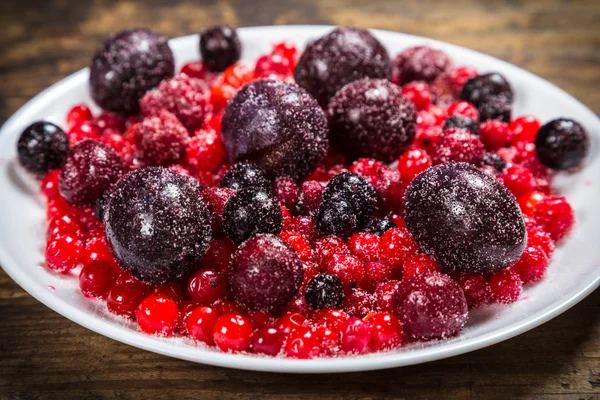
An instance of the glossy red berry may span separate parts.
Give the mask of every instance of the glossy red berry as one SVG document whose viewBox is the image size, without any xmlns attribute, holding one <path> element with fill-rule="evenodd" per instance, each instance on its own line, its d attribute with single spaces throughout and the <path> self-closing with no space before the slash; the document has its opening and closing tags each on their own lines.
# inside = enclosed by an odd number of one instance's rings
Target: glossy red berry
<svg viewBox="0 0 600 400">
<path fill-rule="evenodd" d="M 286 314 L 279 318 L 275 323 L 275 327 L 286 334 L 286 335 L 303 327 L 305 327 L 306 320 L 305 316 L 299 313 L 293 313 L 289 314 Z"/>
<path fill-rule="evenodd" d="M 512 133 L 511 140 L 511 144 L 515 145 L 518 143 L 533 143 L 536 135 L 541 125 L 540 121 L 536 118 L 531 116 L 522 116 L 517 118 L 510 122 L 509 128 Z"/>
<path fill-rule="evenodd" d="M 512 133 L 507 123 L 497 120 L 489 120 L 482 123 L 480 127 L 480 138 L 485 147 L 488 151 L 494 151 L 507 146 L 511 143 Z"/>
<path fill-rule="evenodd" d="M 255 331 L 252 335 L 250 347 L 254 353 L 272 356 L 277 356 L 280 352 L 285 339 L 285 334 L 277 329 L 273 328 L 263 327 Z"/>
<path fill-rule="evenodd" d="M 401 176 L 404 181 L 409 182 L 420 173 L 433 165 L 431 159 L 425 150 L 419 149 L 410 149 L 401 156 L 399 160 L 398 166 Z"/>
<path fill-rule="evenodd" d="M 115 270 L 110 264 L 104 261 L 98 260 L 84 265 L 79 276 L 79 287 L 84 296 L 90 298 L 106 298 L 109 292 L 114 285 L 117 277 Z"/>
<path fill-rule="evenodd" d="M 318 238 L 318 234 L 314 220 L 308 216 L 297 216 L 295 217 L 291 217 L 287 223 L 283 227 L 283 231 L 289 231 L 296 232 L 300 234 L 306 238 L 310 243 L 314 243 Z"/>
<path fill-rule="evenodd" d="M 467 117 L 476 121 L 480 120 L 479 119 L 479 113 L 477 110 L 477 108 L 468 102 L 464 101 L 457 101 L 449 106 L 447 110 L 448 116 L 456 116 L 458 115 Z"/>
<path fill-rule="evenodd" d="M 118 269 L 118 266 L 107 244 L 106 240 L 104 236 L 94 236 L 86 240 L 85 247 L 85 251 L 84 256 L 82 262 L 86 265 L 96 260 L 101 260 L 106 262 L 110 264 L 113 268 Z"/>
<path fill-rule="evenodd" d="M 212 346 L 214 343 L 213 337 L 215 324 L 218 318 L 218 314 L 214 308 L 204 306 L 200 306 L 187 315 L 185 326 L 186 324 L 187 331 L 192 339 Z"/>
<path fill-rule="evenodd" d="M 345 296 L 344 303 L 344 310 L 348 315 L 361 318 L 365 316 L 376 308 L 376 299 L 371 293 L 359 288 L 351 288 Z"/>
<path fill-rule="evenodd" d="M 478 75 L 478 71 L 471 67 L 463 66 L 452 69 L 448 73 L 448 78 L 451 83 L 451 85 L 454 96 L 459 97 L 463 86 L 468 80 Z"/>
<path fill-rule="evenodd" d="M 255 68 L 255 74 L 256 78 L 267 78 L 273 76 L 282 78 L 290 74 L 291 72 L 290 60 L 278 54 L 272 54 L 268 55 L 265 55 L 259 58 L 256 63 Z"/>
<path fill-rule="evenodd" d="M 324 326 L 334 331 L 339 331 L 340 328 L 349 317 L 349 315 L 343 311 L 339 310 L 325 309 L 317 312 L 313 315 L 312 320 L 314 326 Z"/>
<path fill-rule="evenodd" d="M 383 312 L 369 314 L 364 320 L 371 325 L 371 334 L 370 347 L 375 351 L 388 350 L 396 347 L 400 345 L 402 340 L 402 326 L 399 320 L 392 314 Z"/>
<path fill-rule="evenodd" d="M 273 54 L 277 54 L 289 60 L 291 68 L 293 68 L 297 62 L 300 54 L 297 48 L 294 43 L 287 41 L 277 43 L 273 44 L 272 51 Z"/>
<path fill-rule="evenodd" d="M 253 329 L 256 329 L 265 327 L 270 326 L 273 321 L 271 315 L 261 311 L 249 311 L 248 313 Z"/>
<path fill-rule="evenodd" d="M 544 277 L 549 264 L 549 260 L 547 256 L 541 248 L 530 246 L 526 248 L 521 257 L 513 266 L 512 270 L 519 275 L 523 284 L 526 284 L 539 281 Z"/>
<path fill-rule="evenodd" d="M 528 241 L 527 246 L 538 247 L 546 254 L 549 259 L 551 258 L 555 250 L 555 246 L 554 242 L 549 234 L 537 226 L 533 227 L 528 226 L 527 231 Z"/>
<path fill-rule="evenodd" d="M 93 117 L 92 113 L 88 106 L 84 104 L 79 104 L 72 107 L 67 114 L 66 118 L 67 126 L 69 129 L 75 126 L 87 121 L 92 121 Z"/>
<path fill-rule="evenodd" d="M 397 280 L 388 280 L 390 281 L 383 282 L 377 285 L 375 292 L 375 297 L 377 306 L 379 311 L 386 312 L 392 312 L 392 301 L 394 293 L 397 291 L 400 282 Z"/>
<path fill-rule="evenodd" d="M 284 353 L 288 358 L 309 359 L 318 356 L 320 352 L 318 339 L 310 329 L 305 327 L 299 327 L 298 329 L 289 333 L 284 346 Z"/>
<path fill-rule="evenodd" d="M 137 309 L 140 304 L 148 294 L 149 289 L 150 288 L 140 283 L 132 282 L 119 282 L 108 292 L 107 303 L 108 310 L 115 314 L 132 318 L 133 318 Z"/>
<path fill-rule="evenodd" d="M 180 73 L 184 74 L 192 78 L 203 79 L 207 78 L 209 71 L 208 67 L 205 63 L 200 61 L 190 62 L 183 65 L 180 71 Z"/>
<path fill-rule="evenodd" d="M 49 240 L 57 236 L 65 235 L 69 235 L 79 239 L 84 239 L 84 231 L 80 225 L 72 216 L 68 214 L 54 216 L 48 224 L 46 235 L 46 239 Z"/>
<path fill-rule="evenodd" d="M 371 325 L 359 318 L 351 317 L 344 322 L 340 328 L 340 348 L 344 353 L 353 354 L 359 354 L 365 351 L 371 340 Z"/>
<path fill-rule="evenodd" d="M 188 164 L 197 170 L 202 171 L 212 171 L 220 165 L 225 155 L 220 135 L 214 129 L 199 129 L 194 132 L 193 137 L 188 141 L 186 149 L 186 160 Z"/>
<path fill-rule="evenodd" d="M 387 231 L 381 236 L 379 246 L 379 252 L 381 261 L 394 268 L 401 268 L 406 258 L 416 253 L 417 249 L 417 244 L 406 228 L 394 228 Z"/>
<path fill-rule="evenodd" d="M 539 202 L 534 213 L 534 218 L 544 231 L 549 233 L 552 239 L 556 242 L 564 238 L 572 229 L 574 222 L 574 212 L 570 205 L 564 197 L 556 196 L 549 196 Z"/>
<path fill-rule="evenodd" d="M 210 187 L 202 190 L 201 196 L 208 208 L 210 213 L 212 232 L 214 237 L 220 237 L 224 236 L 223 227 L 223 215 L 225 206 L 228 200 L 235 194 L 235 190 L 228 188 Z"/>
<path fill-rule="evenodd" d="M 423 110 L 428 109 L 431 104 L 432 100 L 432 93 L 430 88 L 427 83 L 418 81 L 414 81 L 407 84 L 402 87 L 402 94 L 409 98 L 413 103 L 417 110 Z"/>
<path fill-rule="evenodd" d="M 156 295 L 151 295 L 143 300 L 136 310 L 136 318 L 139 326 L 142 331 L 149 334 L 156 334 L 164 336 L 172 336 L 179 320 L 179 310 L 175 301 L 167 297 L 163 297 Z"/>
<path fill-rule="evenodd" d="M 431 155 L 433 165 L 451 162 L 465 162 L 479 166 L 485 155 L 485 149 L 479 137 L 471 133 L 467 129 L 457 128 L 453 128 L 444 130 L 438 142 L 435 146 Z"/>
<path fill-rule="evenodd" d="M 520 276 L 510 269 L 504 269 L 493 274 L 489 282 L 490 292 L 494 301 L 498 303 L 509 304 L 514 302 L 519 298 L 522 288 L 522 282 Z"/>
<path fill-rule="evenodd" d="M 518 198 L 532 191 L 534 186 L 534 178 L 531 172 L 526 168 L 517 164 L 513 164 L 504 171 L 498 177 L 503 183 L 506 188 L 516 197 Z"/>
<path fill-rule="evenodd" d="M 99 128 L 102 133 L 108 130 L 115 131 L 119 133 L 124 131 L 124 121 L 117 114 L 110 112 L 105 111 L 98 115 L 94 120 L 95 125 Z"/>
<path fill-rule="evenodd" d="M 402 275 L 403 279 L 428 271 L 439 272 L 440 268 L 438 264 L 433 257 L 423 254 L 417 254 L 407 258 L 403 264 Z"/>
<path fill-rule="evenodd" d="M 100 136 L 101 132 L 99 128 L 91 121 L 85 121 L 70 128 L 67 134 L 71 146 L 86 139 L 98 140 Z"/>
<path fill-rule="evenodd" d="M 282 232 L 279 236 L 294 248 L 300 257 L 302 261 L 308 262 L 312 260 L 312 249 L 309 241 L 305 237 L 298 233 L 294 232 L 286 231 L 287 232 Z"/>
<path fill-rule="evenodd" d="M 53 170 L 46 174 L 43 178 L 40 185 L 41 191 L 44 195 L 48 201 L 56 198 L 59 196 L 58 183 L 60 172 L 60 170 Z"/>
<path fill-rule="evenodd" d="M 379 179 L 379 173 L 382 167 L 381 162 L 371 158 L 361 158 L 353 163 L 348 170 L 353 173 L 358 174 L 365 178 L 371 185 L 375 185 Z"/>
<path fill-rule="evenodd" d="M 185 296 L 183 290 L 178 282 L 172 282 L 174 283 L 165 284 L 154 287 L 153 294 L 161 297 L 168 298 L 178 303 L 184 300 Z"/>
<path fill-rule="evenodd" d="M 76 237 L 68 235 L 64 235 L 60 236 L 56 236 L 47 243 L 45 252 L 46 264 L 48 268 L 61 273 L 65 273 L 79 266 L 82 260 L 84 250 L 82 241 Z"/>
<path fill-rule="evenodd" d="M 350 252 L 364 262 L 368 262 L 377 261 L 379 258 L 379 237 L 374 234 L 361 232 L 354 235 L 348 240 L 348 245 Z"/>
<path fill-rule="evenodd" d="M 379 262 L 367 262 L 364 266 L 364 272 L 363 279 L 359 283 L 359 287 L 369 292 L 374 292 L 377 287 L 378 283 L 384 282 L 390 279 L 394 276 L 394 269 L 390 266 L 386 264 Z"/>
<path fill-rule="evenodd" d="M 227 284 L 226 280 L 221 273 L 210 270 L 200 270 L 191 277 L 188 283 L 187 289 L 190 297 L 202 305 L 209 305 L 220 299 L 224 298 L 227 294 Z"/>
<path fill-rule="evenodd" d="M 214 326 L 213 337 L 215 343 L 223 352 L 238 352 L 246 350 L 249 346 L 252 332 L 251 322 L 248 317 L 241 314 L 231 313 L 222 315 L 218 318 Z"/>
<path fill-rule="evenodd" d="M 350 252 L 344 240 L 339 237 L 335 236 L 326 236 L 316 241 L 315 246 L 315 260 L 321 267 L 323 269 L 327 268 L 327 267 L 332 260 L 334 255 L 339 254 L 349 255 Z"/>
<path fill-rule="evenodd" d="M 524 215 L 532 216 L 535 214 L 535 210 L 540 201 L 546 197 L 543 193 L 536 191 L 531 191 L 518 197 L 517 201 L 521 210 Z"/>
</svg>

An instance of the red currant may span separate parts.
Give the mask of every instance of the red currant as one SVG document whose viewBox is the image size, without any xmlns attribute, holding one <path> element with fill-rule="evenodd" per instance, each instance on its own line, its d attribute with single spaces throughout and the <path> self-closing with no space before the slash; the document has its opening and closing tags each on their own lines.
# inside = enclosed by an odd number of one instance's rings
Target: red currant
<svg viewBox="0 0 600 400">
<path fill-rule="evenodd" d="M 241 314 L 233 313 L 228 313 L 219 317 L 214 325 L 213 336 L 215 344 L 224 352 L 238 352 L 246 350 L 249 346 L 252 333 L 252 328 L 251 323 L 248 317 Z"/>
<path fill-rule="evenodd" d="M 494 151 L 507 146 L 510 144 L 512 133 L 507 124 L 498 120 L 489 120 L 482 123 L 480 127 L 480 138 L 485 147 L 489 151 Z"/>
<path fill-rule="evenodd" d="M 514 196 L 518 198 L 532 191 L 534 184 L 534 178 L 532 174 L 528 169 L 517 164 L 513 164 L 500 174 L 497 178 L 502 181 L 504 185 Z"/>
<path fill-rule="evenodd" d="M 388 280 L 390 281 L 383 282 L 377 285 L 375 292 L 375 296 L 378 309 L 383 312 L 391 312 L 392 308 L 392 300 L 394 293 L 398 290 L 399 281 L 395 280 Z"/>
<path fill-rule="evenodd" d="M 286 356 L 291 358 L 306 359 L 312 358 L 319 355 L 319 343 L 316 337 L 310 329 L 306 327 L 299 327 L 297 330 L 290 332 L 284 346 L 284 352 Z"/>
<path fill-rule="evenodd" d="M 351 317 L 344 322 L 340 328 L 340 338 L 341 350 L 346 353 L 355 354 L 359 354 L 365 351 L 371 340 L 371 328 L 370 324 L 356 317 Z"/>
<path fill-rule="evenodd" d="M 288 231 L 280 233 L 280 237 L 296 250 L 302 261 L 312 261 L 312 250 L 309 241 L 305 237 L 300 234 L 295 232 L 291 232 Z"/>
<path fill-rule="evenodd" d="M 348 245 L 350 252 L 364 262 L 377 261 L 379 258 L 379 237 L 374 234 L 361 232 L 354 235 L 348 240 Z"/>
<path fill-rule="evenodd" d="M 515 272 L 510 269 L 504 269 L 493 274 L 490 280 L 489 285 L 490 290 L 493 300 L 498 303 L 509 304 L 515 302 L 518 298 L 522 289 L 522 282 L 519 276 Z"/>
<path fill-rule="evenodd" d="M 427 109 L 431 105 L 432 99 L 432 93 L 430 88 L 428 84 L 424 82 L 415 81 L 407 84 L 402 87 L 402 94 L 409 98 L 413 103 L 417 110 L 423 110 Z"/>
<path fill-rule="evenodd" d="M 419 149 L 412 149 L 407 151 L 400 157 L 398 166 L 402 179 L 407 182 L 411 182 L 417 175 L 433 165 L 431 159 L 425 150 Z"/>
<path fill-rule="evenodd" d="M 554 241 L 559 241 L 567 235 L 573 227 L 574 221 L 574 214 L 570 205 L 564 197 L 554 196 L 549 196 L 539 202 L 534 213 L 534 217 L 543 230 L 549 233 L 551 237 Z"/>
<path fill-rule="evenodd" d="M 371 294 L 362 289 L 358 288 L 351 288 L 346 294 L 344 302 L 344 310 L 348 315 L 362 318 L 370 312 L 375 309 L 376 302 L 375 297 Z"/>
<path fill-rule="evenodd" d="M 56 236 L 47 243 L 45 253 L 46 265 L 51 269 L 61 273 L 65 273 L 77 267 L 81 263 L 84 250 L 82 241 L 74 236 L 66 235 L 59 236 Z"/>
<path fill-rule="evenodd" d="M 381 313 L 371 313 L 364 319 L 371 325 L 371 336 L 370 347 L 376 351 L 391 349 L 400 345 L 402 337 L 402 326 L 398 319 L 393 314 L 383 312 Z"/>
<path fill-rule="evenodd" d="M 521 116 L 510 122 L 509 127 L 512 133 L 511 144 L 515 145 L 522 142 L 529 143 L 533 143 L 536 135 L 541 125 L 540 121 L 536 118 L 531 116 Z"/>
<path fill-rule="evenodd" d="M 279 318 L 276 323 L 275 327 L 286 334 L 297 330 L 305 326 L 306 321 L 306 317 L 299 313 L 293 313 L 291 314 L 286 314 Z"/>
<path fill-rule="evenodd" d="M 381 261 L 394 268 L 401 268 L 404 262 L 407 257 L 416 253 L 417 249 L 417 244 L 406 228 L 394 228 L 387 231 L 381 236 L 379 246 L 379 252 Z"/>
<path fill-rule="evenodd" d="M 144 332 L 150 334 L 156 334 L 164 336 L 171 336 L 179 320 L 179 310 L 176 303 L 172 299 L 155 295 L 151 295 L 143 300 L 138 307 L 136 311 L 136 316 L 139 327 Z"/>
<path fill-rule="evenodd" d="M 119 282 L 108 292 L 107 303 L 108 309 L 114 314 L 133 318 L 137 309 L 140 304 L 148 294 L 149 288 L 142 284 L 134 282 Z"/>
<path fill-rule="evenodd" d="M 417 254 L 406 258 L 406 259 L 403 265 L 402 275 L 403 279 L 425 272 L 430 271 L 440 272 L 440 268 L 438 264 L 433 257 L 423 254 Z"/>
<path fill-rule="evenodd" d="M 84 104 L 80 104 L 71 108 L 67 114 L 66 119 L 68 129 L 85 122 L 90 121 L 94 118 L 93 117 L 92 113 L 88 106 Z"/>
<path fill-rule="evenodd" d="M 374 292 L 377 286 L 380 282 L 384 282 L 392 278 L 394 274 L 394 269 L 388 265 L 384 264 L 380 262 L 366 262 L 364 268 L 364 272 L 363 279 L 359 282 L 359 287 L 369 292 Z"/>
<path fill-rule="evenodd" d="M 543 193 L 535 191 L 531 191 L 518 197 L 517 201 L 521 210 L 524 215 L 533 216 L 536 208 L 539 202 L 545 197 Z"/>
<path fill-rule="evenodd" d="M 41 182 L 41 190 L 44 195 L 48 201 L 56 198 L 60 196 L 58 189 L 58 181 L 60 173 L 60 170 L 53 170 L 44 176 Z"/>
<path fill-rule="evenodd" d="M 192 339 L 210 345 L 214 345 L 213 335 L 216 322 L 218 318 L 218 314 L 212 307 L 200 306 L 187 315 L 186 324 L 187 331 Z"/>
<path fill-rule="evenodd" d="M 457 281 L 463 290 L 467 303 L 470 308 L 474 308 L 487 303 L 490 299 L 491 295 L 487 279 L 483 275 L 469 274 L 461 274 L 457 279 Z"/>
<path fill-rule="evenodd" d="M 105 261 L 97 260 L 86 264 L 82 269 L 79 276 L 79 283 L 80 289 L 84 296 L 90 298 L 106 298 L 109 292 L 114 285 L 117 277 L 117 275 L 113 267 Z"/>
<path fill-rule="evenodd" d="M 549 261 L 548 257 L 541 248 L 529 246 L 525 250 L 518 261 L 511 269 L 518 274 L 524 284 L 540 281 L 544 276 L 548 267 Z"/>
<path fill-rule="evenodd" d="M 208 66 L 204 63 L 200 61 L 195 62 L 190 62 L 183 65 L 180 72 L 190 77 L 200 79 L 205 79 L 209 73 Z"/>
<path fill-rule="evenodd" d="M 336 275 L 342 284 L 347 287 L 361 280 L 364 273 L 364 266 L 360 259 L 354 256 L 339 254 L 335 254 L 328 265 L 326 271 L 331 274 Z"/>
<path fill-rule="evenodd" d="M 477 121 L 479 120 L 479 114 L 476 107 L 468 102 L 464 101 L 458 101 L 453 103 L 448 107 L 447 112 L 448 116 L 464 116 Z"/>
<path fill-rule="evenodd" d="M 250 347 L 254 353 L 272 356 L 277 356 L 280 352 L 285 339 L 285 334 L 277 329 L 264 327 L 255 331 L 252 335 Z"/>
<path fill-rule="evenodd" d="M 186 150 L 186 159 L 188 164 L 194 168 L 201 171 L 211 171 L 220 165 L 225 155 L 220 135 L 214 129 L 199 129 L 194 132 L 194 136 L 188 142 Z"/>
</svg>

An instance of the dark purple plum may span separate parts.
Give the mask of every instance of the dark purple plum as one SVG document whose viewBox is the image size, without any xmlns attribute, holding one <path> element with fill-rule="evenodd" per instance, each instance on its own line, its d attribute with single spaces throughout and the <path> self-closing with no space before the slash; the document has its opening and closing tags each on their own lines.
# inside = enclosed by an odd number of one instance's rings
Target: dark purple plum
<svg viewBox="0 0 600 400">
<path fill-rule="evenodd" d="M 416 111 L 413 104 L 407 97 L 403 95 L 400 87 L 386 80 L 368 78 L 355 81 L 343 87 L 333 98 L 328 106 L 328 119 L 332 146 L 353 160 L 362 157 L 373 158 L 389 163 L 397 159 L 413 143 L 416 132 Z"/>
<path fill-rule="evenodd" d="M 309 175 L 323 159 L 328 147 L 328 130 L 326 117 L 322 109 L 308 93 L 298 85 L 278 80 L 258 80 L 241 88 L 229 102 L 223 117 L 221 130 L 224 146 L 232 163 L 246 160 L 254 163 L 261 167 L 270 178 L 281 176 L 289 176 L 295 179 L 300 179 Z"/>
<path fill-rule="evenodd" d="M 473 134 L 479 136 L 480 134 L 480 127 L 478 122 L 468 117 L 460 115 L 454 115 L 456 116 L 451 116 L 447 118 L 444 124 L 442 129 L 443 131 L 448 129 L 457 128 L 465 129 L 469 130 Z"/>
<path fill-rule="evenodd" d="M 117 153 L 111 148 L 94 140 L 87 139 L 75 144 L 71 149 L 59 177 L 59 190 L 61 195 L 71 204 L 78 207 L 93 205 L 100 196 L 126 172 L 123 161 Z"/>
<path fill-rule="evenodd" d="M 228 200 L 225 206 L 222 219 L 223 229 L 226 235 L 233 241 L 239 244 L 253 236 L 259 233 L 266 233 L 279 234 L 282 227 L 282 214 L 281 209 L 278 203 L 271 195 L 268 191 L 258 187 L 250 187 L 239 191 Z"/>
<path fill-rule="evenodd" d="M 512 114 L 512 104 L 514 96 L 513 91 L 508 81 L 500 73 L 488 73 L 473 77 L 466 82 L 461 91 L 460 98 L 472 104 L 478 109 L 480 120 L 481 122 L 493 119 L 501 120 L 505 122 L 509 122 Z"/>
<path fill-rule="evenodd" d="M 263 188 L 261 189 L 270 190 L 271 184 L 265 173 L 261 168 L 254 164 L 245 162 L 240 162 L 233 165 L 224 175 L 219 186 L 223 188 L 228 188 L 238 190 L 245 188 L 254 187 Z"/>
<path fill-rule="evenodd" d="M 452 64 L 449 58 L 443 51 L 426 46 L 416 46 L 407 49 L 398 55 L 394 61 L 394 65 L 397 70 L 397 75 L 399 83 L 403 85 L 413 81 L 418 81 L 431 82 L 440 75 L 449 70 Z"/>
<path fill-rule="evenodd" d="M 526 245 L 527 237 L 524 219 L 513 195 L 496 179 L 470 164 L 450 162 L 429 168 L 414 179 L 407 189 L 404 201 L 404 218 L 408 229 L 419 245 L 422 251 L 434 257 L 441 267 L 451 271 L 471 273 L 490 273 L 512 265 L 519 259 Z"/>
<path fill-rule="evenodd" d="M 139 112 L 139 100 L 147 91 L 156 87 L 163 80 L 174 76 L 174 57 L 168 45 L 167 38 L 147 29 L 129 29 L 120 32 L 108 38 L 96 51 L 93 58 L 90 71 L 90 87 L 93 100 L 104 109 L 124 115 L 133 115 Z"/>
<path fill-rule="evenodd" d="M 356 227 L 359 229 L 365 228 L 376 208 L 377 203 L 377 199 L 375 191 L 371 185 L 361 176 L 357 174 L 349 172 L 344 172 L 332 178 L 323 191 L 323 201 L 322 206 L 330 200 L 339 199 L 346 201 L 351 207 L 353 213 L 356 217 Z"/>
<path fill-rule="evenodd" d="M 196 180 L 162 167 L 148 167 L 126 174 L 111 190 L 105 207 L 104 218 L 107 241 L 115 258 L 123 269 L 133 277 L 143 282 L 154 284 L 162 284 L 175 281 L 188 275 L 199 267 L 211 238 L 211 222 L 209 212 L 200 195 L 202 188 Z"/>
<path fill-rule="evenodd" d="M 367 30 L 355 28 L 336 28 L 335 30 L 308 44 L 297 64 L 294 76 L 296 82 L 314 96 L 322 107 L 326 107 L 335 93 L 348 83 L 364 78 L 391 79 L 392 67 L 388 53 L 384 46 Z"/>
<path fill-rule="evenodd" d="M 285 306 L 296 297 L 303 280 L 303 267 L 300 257 L 293 248 L 277 236 L 270 234 L 259 234 L 244 242 L 237 250 L 228 269 L 228 277 L 230 293 L 237 304 L 244 309 L 249 310 L 268 312 L 277 311 Z"/>
<path fill-rule="evenodd" d="M 203 60 L 207 65 L 210 71 L 215 72 L 221 72 L 238 61 L 240 59 L 242 46 L 235 29 L 228 25 L 217 25 L 206 29 L 200 35 L 200 52 Z"/>
<path fill-rule="evenodd" d="M 305 293 L 306 304 L 313 310 L 332 309 L 338 309 L 342 306 L 344 298 L 344 289 L 339 279 L 335 275 L 323 273 L 317 275 L 309 281 Z"/>
<path fill-rule="evenodd" d="M 586 130 L 578 123 L 571 119 L 559 118 L 550 121 L 541 127 L 538 131 L 535 138 L 535 143 L 536 153 L 540 161 L 545 166 L 557 170 L 567 170 L 574 169 L 580 166 L 590 149 L 590 139 Z"/>
<path fill-rule="evenodd" d="M 37 121 L 27 127 L 21 134 L 17 143 L 17 151 L 20 164 L 29 172 L 39 177 L 45 175 L 51 170 L 61 168 L 66 160 L 69 152 L 69 141 L 67 136 L 63 130 L 57 126 L 47 121 Z"/>
</svg>

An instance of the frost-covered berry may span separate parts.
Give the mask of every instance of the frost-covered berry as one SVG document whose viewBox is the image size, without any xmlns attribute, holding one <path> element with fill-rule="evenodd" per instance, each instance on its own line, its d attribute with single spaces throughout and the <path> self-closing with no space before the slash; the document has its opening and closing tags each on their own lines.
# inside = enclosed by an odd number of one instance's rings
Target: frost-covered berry
<svg viewBox="0 0 600 400">
<path fill-rule="evenodd" d="M 450 69 L 451 65 L 451 61 L 443 51 L 425 46 L 417 46 L 406 49 L 395 58 L 394 63 L 397 71 L 399 82 L 404 85 L 409 82 L 416 81 L 432 82 L 437 77 Z"/>
<path fill-rule="evenodd" d="M 61 168 L 66 160 L 69 152 L 69 141 L 64 131 L 57 126 L 49 122 L 43 121 L 38 121 L 28 126 L 21 134 L 17 143 L 17 150 L 19 162 L 26 170 L 35 175 L 40 177 L 46 174 L 51 170 Z"/>
<path fill-rule="evenodd" d="M 165 110 L 161 110 L 158 114 L 147 117 L 140 123 L 136 125 L 133 131 L 133 137 L 137 151 L 136 155 L 144 164 L 149 166 L 166 165 L 177 162 L 185 156 L 187 144 L 189 140 L 189 135 L 187 130 L 181 123 L 176 116 Z"/>
<path fill-rule="evenodd" d="M 306 303 L 314 310 L 331 309 L 337 309 L 341 307 L 344 299 L 344 292 L 342 284 L 336 276 L 332 274 L 320 274 L 316 276 L 309 282 L 305 292 Z"/>
<path fill-rule="evenodd" d="M 221 72 L 238 61 L 240 59 L 242 47 L 235 28 L 228 25 L 218 25 L 205 29 L 200 35 L 200 52 L 203 60 L 206 64 L 211 72 Z"/>
<path fill-rule="evenodd" d="M 558 170 L 567 170 L 579 167 L 590 150 L 590 139 L 586 130 L 578 123 L 572 119 L 560 118 L 551 121 L 542 126 L 537 133 L 535 137 L 535 147 L 536 153 L 541 163 L 546 167 Z"/>
</svg>

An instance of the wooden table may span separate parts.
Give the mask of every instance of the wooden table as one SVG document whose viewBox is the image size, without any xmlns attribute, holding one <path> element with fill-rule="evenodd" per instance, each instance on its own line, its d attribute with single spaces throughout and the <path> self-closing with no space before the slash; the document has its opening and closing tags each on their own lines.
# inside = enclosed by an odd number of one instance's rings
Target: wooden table
<svg viewBox="0 0 600 400">
<path fill-rule="evenodd" d="M 454 398 L 508 399 L 525 398 L 548 399 L 600 399 L 600 290 L 561 316 L 523 335 L 492 347 L 450 359 L 418 366 L 374 372 L 314 376 L 306 375 L 282 375 L 239 371 L 193 364 L 136 349 L 95 334 L 73 323 L 40 304 L 0 271 L 0 398 L 123 398 L 142 399 L 159 398 L 190 399 L 320 399 Z M 0 122 L 4 121 L 27 100 L 51 84 L 88 64 L 92 50 L 108 33 L 132 26 L 146 26 L 172 36 L 196 32 L 205 26 L 221 21 L 240 26 L 280 24 L 332 24 L 391 29 L 439 39 L 491 54 L 523 67 L 564 88 L 596 112 L 600 112 L 600 1 L 478 1 L 456 0 L 439 5 L 437 1 L 275 0 L 256 2 L 248 0 L 177 1 L 152 0 L 144 7 L 134 2 L 46 0 L 5 1 L 0 6 Z"/>
</svg>

